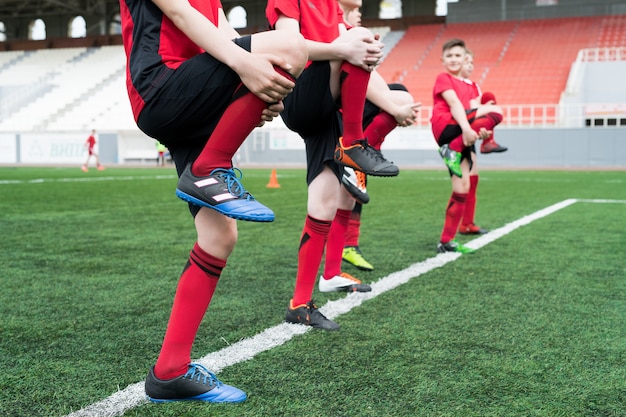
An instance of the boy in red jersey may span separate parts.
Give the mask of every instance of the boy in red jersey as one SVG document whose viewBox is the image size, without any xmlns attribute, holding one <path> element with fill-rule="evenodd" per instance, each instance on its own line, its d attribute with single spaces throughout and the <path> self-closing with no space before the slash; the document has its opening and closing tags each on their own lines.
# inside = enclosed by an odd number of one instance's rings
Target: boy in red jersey
<svg viewBox="0 0 626 417">
<path fill-rule="evenodd" d="M 140 129 L 169 148 L 179 176 L 176 194 L 188 203 L 196 226 L 197 239 L 179 281 L 162 347 L 155 366 L 149 371 L 145 385 L 146 393 L 152 402 L 195 400 L 210 402 L 240 402 L 246 399 L 246 392 L 220 382 L 215 375 L 200 364 L 191 363 L 190 354 L 198 328 L 210 303 L 222 271 L 237 241 L 236 219 L 255 221 L 273 221 L 274 213 L 254 199 L 239 182 L 240 171 L 232 169 L 232 158 L 249 133 L 257 126 L 277 116 L 283 108 L 282 99 L 293 90 L 295 79 L 305 66 L 307 56 L 303 37 L 276 32 L 268 32 L 242 37 L 228 24 L 220 0 L 120 0 L 123 39 L 127 58 L 127 86 L 134 115 Z"/>
<path fill-rule="evenodd" d="M 469 80 L 474 68 L 473 60 L 474 56 L 472 51 L 468 50 L 467 53 L 467 60 L 464 66 L 463 73 L 463 77 L 470 82 L 477 94 L 477 100 L 471 103 L 474 107 L 478 107 L 482 105 L 493 105 L 497 104 L 494 94 L 490 92 L 482 92 L 478 84 L 470 80 Z M 507 151 L 507 147 L 502 146 L 495 142 L 494 133 L 493 131 L 488 138 L 482 140 L 480 149 L 482 154 L 493 153 L 499 153 Z"/>
<path fill-rule="evenodd" d="M 285 320 L 327 330 L 337 330 L 339 326 L 321 314 L 311 299 L 333 219 L 338 212 L 349 212 L 354 202 L 339 182 L 344 169 L 336 159 L 343 159 L 343 147 L 361 153 L 362 162 L 368 162 L 388 175 L 397 175 L 398 171 L 396 166 L 378 158 L 364 140 L 362 117 L 371 68 L 377 64 L 382 55 L 382 44 L 367 30 L 345 32 L 345 26 L 340 29 L 343 19 L 337 0 L 324 0 L 302 6 L 299 0 L 269 0 L 266 10 L 266 15 L 271 27 L 278 30 L 284 29 L 296 34 L 301 33 L 306 39 L 310 62 L 300 78 L 298 86 L 285 100 L 285 109 L 281 115 L 287 127 L 296 132 L 304 139 L 306 148 L 308 196 L 307 213 L 298 251 L 298 267 L 294 294 L 286 311 Z M 361 291 L 371 291 L 370 287 L 345 277 L 336 277 L 337 284 Z M 343 139 L 338 109 L 343 109 L 345 121 Z M 342 101 L 340 97 L 351 98 Z"/>
<path fill-rule="evenodd" d="M 265 14 L 272 29 L 291 31 L 296 36 L 299 32 L 305 37 L 310 62 L 300 77 L 294 91 L 284 100 L 285 108 L 281 115 L 287 127 L 296 132 L 304 139 L 306 148 L 308 196 L 307 213 L 298 251 L 298 268 L 294 293 L 286 312 L 285 320 L 327 330 L 337 330 L 340 326 L 319 312 L 311 298 L 332 222 L 336 215 L 349 215 L 355 201 L 341 185 L 342 165 L 347 165 L 372 175 L 383 176 L 395 176 L 399 172 L 397 167 L 385 159 L 367 143 L 362 126 L 363 111 L 371 72 L 382 57 L 382 43 L 367 29 L 357 28 L 347 31 L 343 21 L 343 16 L 337 0 L 326 0 L 302 3 L 298 0 L 269 0 Z M 353 291 L 371 291 L 369 287 L 352 278 L 338 275 L 323 284 L 335 288 L 347 288 Z M 340 108 L 343 116 L 343 136 L 338 114 Z M 342 246 L 338 252 L 340 265 Z"/>
<path fill-rule="evenodd" d="M 496 105 L 487 105 L 476 108 L 472 105 L 477 97 L 476 91 L 470 82 L 466 81 L 462 74 L 467 55 L 465 43 L 459 39 L 452 39 L 444 44 L 442 50 L 442 62 L 446 71 L 438 75 L 433 90 L 433 114 L 431 120 L 433 134 L 440 147 L 439 153 L 449 170 L 452 184 L 452 194 L 447 206 L 444 226 L 437 248 L 437 252 L 450 252 L 471 253 L 473 250 L 460 244 L 454 240 L 465 208 L 465 204 L 470 188 L 469 174 L 471 167 L 471 148 L 477 139 L 485 139 L 491 135 L 493 128 L 502 121 L 502 110 Z"/>
<path fill-rule="evenodd" d="M 88 172 L 88 165 L 90 160 L 92 156 L 95 158 L 98 170 L 104 170 L 104 167 L 100 163 L 98 153 L 95 152 L 96 138 L 96 130 L 94 129 L 86 140 L 84 145 L 88 152 L 88 155 L 85 163 L 81 167 L 82 172 Z"/>
<path fill-rule="evenodd" d="M 469 178 L 470 185 L 463 214 L 458 232 L 461 234 L 483 234 L 488 231 L 481 228 L 474 223 L 476 204 L 476 198 L 479 176 L 475 145 L 470 146 L 471 156 Z M 470 104 L 473 108 L 485 105 L 495 105 L 495 98 L 492 93 L 487 92 L 483 94 L 478 84 L 471 80 L 470 78 L 474 68 L 474 56 L 472 52 L 468 50 L 466 60 L 461 74 L 466 81 L 471 85 L 475 92 L 475 98 L 470 100 Z M 491 141 L 488 147 L 493 152 L 502 152 L 508 149 L 499 145 L 493 140 L 493 130 L 489 137 L 482 140 L 481 147 L 481 153 L 489 153 L 482 150 L 486 142 Z"/>
</svg>

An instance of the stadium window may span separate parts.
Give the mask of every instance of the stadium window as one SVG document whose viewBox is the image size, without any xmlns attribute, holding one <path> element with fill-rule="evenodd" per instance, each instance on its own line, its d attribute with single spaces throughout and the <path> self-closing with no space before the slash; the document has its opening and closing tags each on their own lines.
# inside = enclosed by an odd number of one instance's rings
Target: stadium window
<svg viewBox="0 0 626 417">
<path fill-rule="evenodd" d="M 604 119 L 594 119 L 594 126 L 604 126 Z"/>
<path fill-rule="evenodd" d="M 608 118 L 607 121 L 607 126 L 617 126 L 617 119 L 615 118 Z"/>
<path fill-rule="evenodd" d="M 379 19 L 394 19 L 402 17 L 402 0 L 383 0 L 379 5 Z"/>
<path fill-rule="evenodd" d="M 456 3 L 459 1 L 457 0 L 437 0 L 436 5 L 436 15 L 439 16 L 447 16 L 448 12 L 448 3 Z"/>
<path fill-rule="evenodd" d="M 1 22 L 0 20 L 0 42 L 2 42 L 6 41 L 6 28 L 4 22 Z"/>
<path fill-rule="evenodd" d="M 86 37 L 86 23 L 85 19 L 81 16 L 77 16 L 72 19 L 69 26 L 69 36 L 72 38 L 77 38 Z"/>
<path fill-rule="evenodd" d="M 116 35 L 122 34 L 121 33 L 121 18 L 119 13 L 118 13 L 114 15 L 109 24 L 109 34 Z"/>
<path fill-rule="evenodd" d="M 626 126 L 626 118 L 621 118 L 620 121 L 620 126 Z"/>
<path fill-rule="evenodd" d="M 46 39 L 46 25 L 42 19 L 35 19 L 29 26 L 29 40 L 42 40 Z"/>
<path fill-rule="evenodd" d="M 245 9 L 241 6 L 234 6 L 230 11 L 227 17 L 230 24 L 235 29 L 247 27 L 247 13 Z"/>
</svg>

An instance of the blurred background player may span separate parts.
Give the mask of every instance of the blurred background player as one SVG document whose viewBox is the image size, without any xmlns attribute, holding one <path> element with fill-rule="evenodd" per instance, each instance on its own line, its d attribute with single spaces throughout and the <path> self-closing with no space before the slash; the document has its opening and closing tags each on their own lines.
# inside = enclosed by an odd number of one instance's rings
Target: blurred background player
<svg viewBox="0 0 626 417">
<path fill-rule="evenodd" d="M 482 93 L 480 86 L 476 83 L 470 80 L 470 78 L 474 68 L 474 55 L 472 51 L 468 49 L 467 52 L 467 60 L 463 70 L 463 76 L 471 83 L 475 90 L 477 95 L 477 100 L 472 100 L 472 107 L 478 107 L 481 105 L 496 105 L 496 100 L 494 94 L 490 92 Z M 495 153 L 507 152 L 508 148 L 500 145 L 495 142 L 495 132 L 492 132 L 489 137 L 481 141 L 481 153 L 486 154 L 494 152 Z"/>
<path fill-rule="evenodd" d="M 199 327 L 209 306 L 224 268 L 238 238 L 237 219 L 264 222 L 274 220 L 274 213 L 251 196 L 240 183 L 241 172 L 232 168 L 232 158 L 253 129 L 276 116 L 283 110 L 282 99 L 293 90 L 295 79 L 303 69 L 307 59 L 304 39 L 297 34 L 286 35 L 278 31 L 259 33 L 241 37 L 229 24 L 219 0 L 120 0 L 122 34 L 127 60 L 127 87 L 134 116 L 139 128 L 169 149 L 179 177 L 176 194 L 187 202 L 198 235 L 178 283 L 168 324 L 156 364 L 149 370 L 145 385 L 146 394 L 152 402 L 197 401 L 227 403 L 244 401 L 247 397 L 244 391 L 223 383 L 201 364 L 191 362 L 191 351 Z"/>
<path fill-rule="evenodd" d="M 488 231 L 479 227 L 474 222 L 477 198 L 477 189 L 479 181 L 479 176 L 475 145 L 474 143 L 470 148 L 471 156 L 469 176 L 469 189 L 465 203 L 465 206 L 458 231 L 461 234 L 483 234 Z M 474 98 L 470 100 L 470 107 L 475 108 L 480 106 L 479 102 L 483 97 L 479 85 L 470 79 L 474 69 L 474 56 L 472 51 L 467 50 L 466 60 L 463 66 L 461 74 L 466 81 L 474 90 Z M 482 144 L 493 136 L 493 131 L 491 135 L 488 139 L 483 139 Z"/>
<path fill-rule="evenodd" d="M 88 169 L 89 163 L 91 158 L 94 157 L 96 164 L 98 170 L 104 170 L 105 168 L 101 165 L 98 154 L 95 150 L 95 146 L 97 142 L 96 139 L 96 131 L 94 128 L 86 140 L 84 145 L 88 152 L 88 155 L 85 163 L 81 166 L 81 170 L 88 173 Z"/>
<path fill-rule="evenodd" d="M 463 70 L 467 57 L 467 50 L 464 41 L 457 39 L 451 39 L 442 46 L 442 61 L 445 71 L 437 76 L 433 90 L 433 114 L 431 120 L 433 134 L 440 148 L 439 153 L 449 170 L 452 186 L 452 193 L 447 206 L 443 229 L 437 247 L 437 252 L 450 252 L 471 253 L 473 250 L 460 244 L 454 240 L 465 210 L 465 205 L 470 189 L 470 171 L 472 163 L 472 145 L 479 139 L 485 139 L 492 133 L 493 128 L 502 121 L 502 109 L 494 105 L 487 105 L 476 108 L 471 105 L 477 96 L 474 86 L 463 77 Z"/>
<path fill-rule="evenodd" d="M 165 154 L 167 151 L 167 147 L 159 142 L 160 141 L 154 141 L 157 143 L 155 143 L 157 150 L 157 165 L 160 166 L 164 166 L 165 164 Z"/>
</svg>

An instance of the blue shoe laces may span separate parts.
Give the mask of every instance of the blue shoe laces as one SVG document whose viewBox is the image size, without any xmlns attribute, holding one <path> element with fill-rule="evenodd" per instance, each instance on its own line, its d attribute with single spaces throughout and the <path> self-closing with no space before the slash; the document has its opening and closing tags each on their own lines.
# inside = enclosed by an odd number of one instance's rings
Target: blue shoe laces
<svg viewBox="0 0 626 417">
<path fill-rule="evenodd" d="M 243 176 L 243 174 L 241 170 L 237 168 L 225 169 L 219 168 L 212 171 L 210 175 L 216 175 L 224 179 L 226 183 L 229 193 L 237 197 L 242 198 L 244 197 L 248 200 L 254 200 L 254 197 L 248 192 L 245 189 L 240 181 Z"/>
<path fill-rule="evenodd" d="M 208 385 L 210 387 L 220 387 L 223 383 L 218 379 L 217 379 L 216 375 L 210 371 L 205 367 L 199 364 L 191 363 L 187 372 L 183 377 L 191 380 L 195 380 L 200 383 L 204 385 Z"/>
</svg>

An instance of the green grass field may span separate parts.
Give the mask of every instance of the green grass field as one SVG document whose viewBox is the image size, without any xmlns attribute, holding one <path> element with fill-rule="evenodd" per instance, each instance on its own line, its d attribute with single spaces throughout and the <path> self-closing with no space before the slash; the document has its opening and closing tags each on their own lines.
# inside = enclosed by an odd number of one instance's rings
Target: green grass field
<svg viewBox="0 0 626 417">
<path fill-rule="evenodd" d="M 98 413 L 87 408 L 144 379 L 159 350 L 178 278 L 196 237 L 186 204 L 174 197 L 176 181 L 173 168 L 115 169 L 84 174 L 77 168 L 5 168 L 0 168 L 0 417 L 61 417 L 82 409 L 78 416 L 314 416 L 626 416 L 626 172 L 484 171 L 481 175 L 476 223 L 493 230 L 567 199 L 581 200 L 508 233 L 478 250 L 415 277 L 335 318 L 342 327 L 339 332 L 309 331 L 292 337 L 284 343 L 218 371 L 219 378 L 248 392 L 248 401 L 234 406 L 197 403 L 153 404 L 143 402 L 120 412 L 105 405 Z M 193 358 L 201 358 L 281 324 L 295 281 L 297 248 L 306 209 L 305 170 L 278 169 L 279 189 L 267 189 L 270 169 L 245 169 L 243 183 L 260 201 L 274 209 L 277 221 L 270 224 L 240 223 L 240 240 L 225 270 L 194 347 Z M 397 179 L 370 179 L 368 188 L 373 201 L 364 207 L 361 248 L 376 270 L 361 273 L 347 265 L 344 269 L 371 284 L 433 258 L 451 188 L 444 168 L 430 171 L 403 170 Z M 346 295 L 316 293 L 316 304 L 345 301 Z"/>
</svg>

